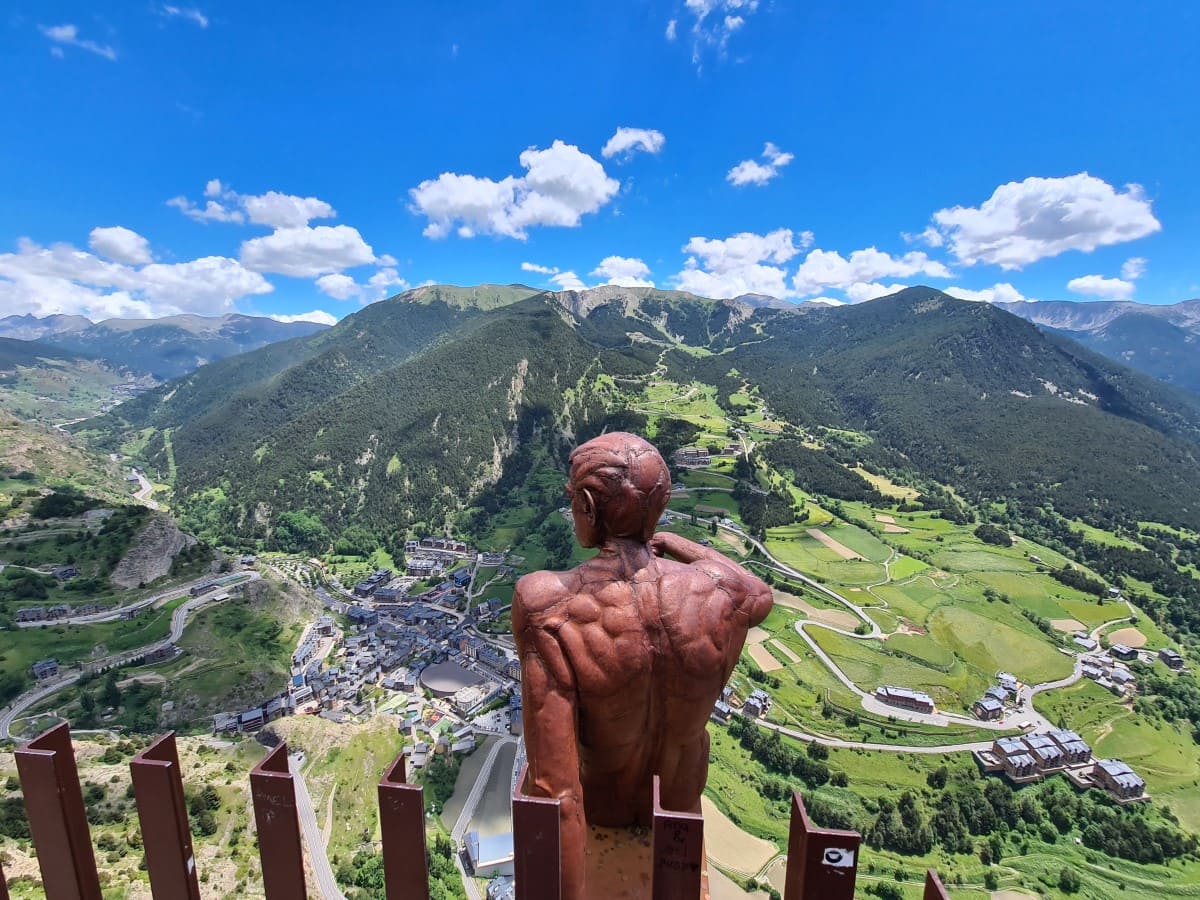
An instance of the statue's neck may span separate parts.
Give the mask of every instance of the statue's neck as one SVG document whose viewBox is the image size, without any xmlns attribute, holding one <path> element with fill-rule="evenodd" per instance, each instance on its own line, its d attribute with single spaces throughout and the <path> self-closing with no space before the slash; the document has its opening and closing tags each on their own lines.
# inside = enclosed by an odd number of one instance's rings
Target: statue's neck
<svg viewBox="0 0 1200 900">
<path fill-rule="evenodd" d="M 646 567 L 654 556 L 645 541 L 629 538 L 605 538 L 599 552 L 600 557 L 620 566 L 623 574 L 628 576 Z"/>
</svg>

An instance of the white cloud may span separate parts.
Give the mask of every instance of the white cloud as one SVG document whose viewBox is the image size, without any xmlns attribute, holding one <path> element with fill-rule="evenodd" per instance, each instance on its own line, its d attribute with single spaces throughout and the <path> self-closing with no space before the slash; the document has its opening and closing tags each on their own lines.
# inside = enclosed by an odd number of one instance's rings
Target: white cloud
<svg viewBox="0 0 1200 900">
<path fill-rule="evenodd" d="M 324 219 L 337 217 L 331 205 L 314 197 L 302 197 L 280 193 L 273 190 L 261 195 L 241 196 L 240 200 L 251 222 L 278 228 L 295 228 L 305 226 L 314 218 Z"/>
<path fill-rule="evenodd" d="M 181 195 L 167 201 L 167 205 L 178 209 L 193 220 L 242 223 L 248 219 L 252 223 L 277 228 L 298 228 L 306 225 L 313 219 L 335 218 L 337 214 L 330 204 L 317 198 L 286 194 L 273 190 L 257 195 L 240 194 L 217 179 L 211 179 L 206 184 L 204 194 L 206 201 L 204 207 L 199 207 Z"/>
<path fill-rule="evenodd" d="M 587 286 L 582 281 L 573 271 L 566 271 L 554 275 L 549 280 L 561 290 L 579 291 L 586 290 Z"/>
<path fill-rule="evenodd" d="M 575 146 L 557 140 L 545 150 L 530 148 L 520 154 L 519 160 L 526 173 L 522 176 L 509 176 L 498 182 L 488 178 L 446 172 L 410 190 L 413 210 L 430 220 L 423 233 L 429 238 L 443 238 L 453 231 L 465 238 L 485 233 L 525 240 L 528 228 L 539 226 L 577 227 L 583 215 L 597 211 L 616 195 L 620 183 L 608 176 L 599 162 Z"/>
<path fill-rule="evenodd" d="M 396 269 L 389 267 L 385 267 L 377 270 L 368 280 L 368 300 L 381 299 L 394 293 L 406 290 L 411 286 L 406 280 L 400 277 Z"/>
<path fill-rule="evenodd" d="M 1133 257 L 1126 260 L 1121 269 L 1121 278 L 1130 281 L 1135 281 L 1139 279 L 1144 275 L 1147 265 L 1147 259 L 1140 257 Z"/>
<path fill-rule="evenodd" d="M 113 316 L 148 317 L 187 313 L 217 315 L 232 311 L 234 302 L 242 297 L 270 293 L 274 288 L 261 274 L 248 270 L 239 261 L 215 255 L 175 264 L 152 263 L 140 266 L 106 260 L 68 244 L 56 244 L 46 248 L 22 238 L 15 253 L 0 254 L 0 308 L 12 312 L 80 314 L 96 320 Z M 101 244 L 112 237 L 102 231 Z"/>
<path fill-rule="evenodd" d="M 160 12 L 166 17 L 181 18 L 190 21 L 203 29 L 208 27 L 209 21 L 207 17 L 196 8 L 185 8 L 169 5 L 163 5 Z"/>
<path fill-rule="evenodd" d="M 941 263 L 931 259 L 922 251 L 911 251 L 901 256 L 892 256 L 873 247 L 852 252 L 847 260 L 836 251 L 814 250 L 810 252 L 792 279 L 794 291 L 799 296 L 816 294 L 830 288 L 845 289 L 857 283 L 874 282 L 881 278 L 907 278 L 917 275 L 939 278 L 951 277 L 949 270 Z"/>
<path fill-rule="evenodd" d="M 346 225 L 308 227 L 280 228 L 268 235 L 245 241 L 241 247 L 241 258 L 246 267 L 256 271 L 277 273 L 297 277 L 313 277 L 373 262 L 375 258 L 373 251 L 355 228 Z"/>
<path fill-rule="evenodd" d="M 1105 277 L 1093 274 L 1075 278 L 1069 281 L 1067 285 L 1068 290 L 1083 295 L 1101 299 L 1126 301 L 1132 298 L 1136 285 L 1131 281 Z"/>
<path fill-rule="evenodd" d="M 371 303 L 408 288 L 408 282 L 400 277 L 396 269 L 389 267 L 378 268 L 365 284 L 360 284 L 351 277 L 341 273 L 333 273 L 321 276 L 315 280 L 317 287 L 329 296 L 342 301 L 357 299 L 362 303 Z"/>
<path fill-rule="evenodd" d="M 131 265 L 147 264 L 153 261 L 148 240 L 135 232 L 121 226 L 94 228 L 89 235 L 89 246 L 98 253 L 116 262 Z"/>
<path fill-rule="evenodd" d="M 640 150 L 652 154 L 658 154 L 665 144 L 665 136 L 657 130 L 633 128 L 623 126 L 618 128 L 614 134 L 605 145 L 601 152 L 602 156 L 607 159 L 616 156 L 626 159 L 630 158 Z"/>
<path fill-rule="evenodd" d="M 731 36 L 745 25 L 747 17 L 757 11 L 760 0 L 686 0 L 685 9 L 692 19 L 691 30 L 692 63 L 701 71 L 704 57 L 711 52 L 719 59 L 725 59 L 728 54 L 728 46 Z M 670 20 L 665 34 L 668 41 L 675 41 L 678 31 L 678 20 Z"/>
<path fill-rule="evenodd" d="M 38 26 L 45 36 L 59 45 L 74 46 L 115 62 L 117 58 L 117 53 L 111 45 L 102 45 L 89 39 L 80 39 L 77 25 L 71 24 L 52 26 Z M 61 46 L 50 47 L 52 54 L 60 58 L 64 57 Z"/>
<path fill-rule="evenodd" d="M 726 175 L 726 179 L 736 186 L 744 186 L 749 184 L 764 185 L 779 174 L 782 167 L 790 163 L 794 158 L 794 154 L 781 151 L 778 147 L 770 142 L 766 142 L 762 156 L 767 161 L 763 164 L 755 160 L 744 160 L 733 167 Z"/>
<path fill-rule="evenodd" d="M 789 296 L 783 265 L 812 243 L 812 233 L 806 231 L 796 236 L 791 229 L 779 229 L 764 235 L 746 232 L 737 234 L 723 240 L 693 237 L 682 249 L 688 255 L 683 270 L 673 278 L 679 289 L 707 297 L 726 298 L 748 293 L 756 293 L 779 297 Z"/>
<path fill-rule="evenodd" d="M 604 259 L 591 274 L 604 279 L 604 283 L 625 287 L 654 287 L 654 282 L 648 279 L 651 270 L 642 260 L 635 258 L 628 258 L 617 256 L 609 256 Z"/>
<path fill-rule="evenodd" d="M 204 207 L 198 207 L 182 195 L 167 200 L 167 205 L 178 209 L 189 218 L 202 223 L 213 222 L 220 222 L 241 223 L 245 221 L 245 216 L 240 210 L 228 208 L 223 204 L 215 200 L 208 200 Z"/>
<path fill-rule="evenodd" d="M 998 283 L 989 288 L 974 290 L 958 287 L 946 287 L 943 292 L 958 299 L 976 302 L 1036 302 L 1022 295 L 1011 283 Z"/>
<path fill-rule="evenodd" d="M 335 316 L 322 310 L 312 310 L 312 311 L 293 315 L 275 314 L 268 316 L 273 320 L 287 324 L 298 322 L 312 322 L 331 326 L 336 324 L 338 320 Z"/>
<path fill-rule="evenodd" d="M 999 186 L 979 208 L 956 207 L 935 212 L 934 222 L 948 241 L 954 256 L 966 265 L 990 262 L 1006 270 L 1019 269 L 1040 259 L 1056 256 L 1069 250 L 1090 252 L 1098 247 L 1130 241 L 1152 234 L 1161 229 L 1141 186 L 1129 183 L 1123 191 L 1115 191 L 1111 185 L 1084 172 L 1063 178 L 1033 177 Z"/>
<path fill-rule="evenodd" d="M 549 267 L 527 262 L 521 262 L 521 269 L 524 271 L 548 275 L 557 274 L 560 270 L 555 267 Z"/>
<path fill-rule="evenodd" d="M 362 288 L 352 277 L 339 273 L 330 273 L 317 278 L 315 283 L 321 291 L 337 300 L 347 301 L 361 294 Z"/>
<path fill-rule="evenodd" d="M 893 284 L 889 286 L 874 282 L 856 282 L 843 289 L 846 295 L 852 303 L 865 302 L 893 294 L 909 286 L 904 284 Z"/>
<path fill-rule="evenodd" d="M 938 248 L 944 245 L 945 239 L 940 231 L 932 225 L 928 225 L 921 233 L 917 234 L 902 232 L 901 235 L 905 242 L 910 244 L 917 243 L 922 243 L 933 248 Z"/>
</svg>

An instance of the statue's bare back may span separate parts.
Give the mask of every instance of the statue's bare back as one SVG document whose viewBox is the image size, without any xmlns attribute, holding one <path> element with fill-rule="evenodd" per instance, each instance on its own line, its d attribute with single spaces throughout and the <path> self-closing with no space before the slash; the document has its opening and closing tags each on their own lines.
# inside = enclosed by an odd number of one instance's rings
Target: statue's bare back
<svg viewBox="0 0 1200 900">
<path fill-rule="evenodd" d="M 652 534 L 670 491 L 669 475 L 656 450 L 632 435 L 615 434 L 587 443 L 572 455 L 571 505 L 581 545 L 600 547 L 600 555 L 569 572 L 536 572 L 520 579 L 514 596 L 513 628 L 522 662 L 525 732 L 532 792 L 560 799 L 565 898 L 583 898 L 584 823 L 607 826 L 648 824 L 652 815 L 651 777 L 659 775 L 665 809 L 696 809 L 708 774 L 707 719 L 741 652 L 749 627 L 761 622 L 773 603 L 767 585 L 716 551 L 670 533 Z M 648 450 L 659 469 L 651 471 L 639 456 Z M 614 482 L 613 470 L 637 489 Z"/>
</svg>

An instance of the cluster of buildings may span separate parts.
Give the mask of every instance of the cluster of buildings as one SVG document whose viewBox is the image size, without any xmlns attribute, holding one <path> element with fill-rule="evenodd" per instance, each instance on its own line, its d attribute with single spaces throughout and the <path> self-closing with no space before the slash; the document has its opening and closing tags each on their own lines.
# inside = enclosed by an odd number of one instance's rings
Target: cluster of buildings
<svg viewBox="0 0 1200 900">
<path fill-rule="evenodd" d="M 753 718 L 760 718 L 766 715 L 773 703 L 773 698 L 765 689 L 754 689 L 741 706 L 742 715 Z M 720 699 L 715 703 L 710 718 L 719 723 L 725 723 L 729 721 L 733 713 L 733 704 L 737 702 L 731 687 L 727 685 L 723 689 Z"/>
<path fill-rule="evenodd" d="M 1094 787 L 1105 790 L 1120 804 L 1150 799 L 1145 792 L 1145 783 L 1126 763 L 1115 759 L 1093 760 L 1091 748 L 1073 731 L 1061 729 L 1043 733 L 997 738 L 990 749 L 975 751 L 974 756 L 984 772 L 1002 774 L 1016 785 L 1042 780 L 1049 775 L 1062 772 L 1075 785 L 1082 789 Z"/>
<path fill-rule="evenodd" d="M 710 466 L 715 458 L 729 458 L 737 456 L 741 451 L 740 445 L 736 443 L 729 443 L 717 451 L 711 451 L 706 447 L 685 447 L 675 451 L 671 458 L 675 465 L 686 468 L 702 468 Z"/>
<path fill-rule="evenodd" d="M 470 752 L 475 742 L 462 720 L 477 715 L 485 706 L 506 705 L 509 728 L 520 734 L 521 717 L 519 689 L 520 665 L 507 649 L 469 630 L 475 620 L 500 610 L 500 599 L 482 605 L 474 616 L 464 616 L 455 609 L 472 572 L 469 566 L 456 570 L 447 581 L 412 598 L 402 589 L 389 593 L 393 572 L 381 568 L 353 588 L 354 602 L 340 601 L 321 589 L 318 593 L 332 612 L 320 616 L 304 632 L 293 654 L 290 684 L 284 692 L 242 713 L 225 713 L 214 718 L 215 731 L 255 731 L 281 715 L 311 713 L 339 722 L 368 714 L 380 707 L 398 716 L 400 730 L 412 733 L 410 766 L 419 767 L 438 752 Z M 467 545 L 447 539 L 430 539 L 432 552 L 461 552 Z M 445 720 L 437 732 L 419 733 L 414 729 L 430 729 L 431 721 Z M 345 631 L 337 624 L 337 614 L 349 623 Z M 392 695 L 408 696 L 397 702 Z"/>
<path fill-rule="evenodd" d="M 973 714 L 980 719 L 986 721 L 996 721 L 1003 717 L 1006 706 L 1010 701 L 1016 703 L 1019 687 L 1016 677 L 1009 673 L 1001 672 L 997 674 L 997 683 L 986 690 L 984 696 L 974 702 L 971 708 Z"/>
<path fill-rule="evenodd" d="M 405 542 L 406 572 L 410 577 L 427 578 L 440 575 L 461 559 L 475 556 L 475 551 L 464 542 L 452 538 L 427 536 L 419 540 L 409 540 Z"/>
<path fill-rule="evenodd" d="M 1111 648 L 1108 654 L 1098 653 L 1081 657 L 1080 666 L 1083 675 L 1118 696 L 1124 696 L 1133 691 L 1136 686 L 1136 678 L 1123 660 L 1137 658 L 1137 652 L 1120 644 L 1121 649 L 1115 653 L 1116 648 Z M 1123 656 L 1127 650 L 1133 656 Z"/>
<path fill-rule="evenodd" d="M 385 586 L 391 580 L 393 572 L 389 569 L 382 568 L 377 570 L 371 575 L 356 584 L 352 590 L 353 595 L 358 598 L 368 598 L 375 594 L 377 590 Z"/>
<path fill-rule="evenodd" d="M 109 607 L 93 602 L 89 602 L 75 606 L 61 604 L 26 607 L 18 609 L 15 614 L 15 621 L 20 622 L 29 622 L 52 621 L 74 616 L 90 615 L 105 611 Z"/>
</svg>

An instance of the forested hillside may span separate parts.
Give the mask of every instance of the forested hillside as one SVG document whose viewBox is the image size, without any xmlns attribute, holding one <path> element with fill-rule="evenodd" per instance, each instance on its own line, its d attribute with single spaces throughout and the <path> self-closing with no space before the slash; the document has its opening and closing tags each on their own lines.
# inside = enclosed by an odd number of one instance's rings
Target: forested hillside
<svg viewBox="0 0 1200 900">
<path fill-rule="evenodd" d="M 392 543 L 414 528 L 441 528 L 501 475 L 517 444 L 537 433 L 553 446 L 608 415 L 628 413 L 611 382 L 664 365 L 677 381 L 713 384 L 722 405 L 747 384 L 756 387 L 766 404 L 800 429 L 851 429 L 872 439 L 842 449 L 839 462 L 863 462 L 950 486 L 975 504 L 1009 497 L 1035 507 L 1047 504 L 1068 517 L 1105 523 L 1145 520 L 1200 527 L 1200 402 L 986 304 L 965 303 L 923 287 L 855 307 L 779 310 L 650 289 L 613 289 L 522 297 L 523 288 L 489 289 L 425 288 L 368 307 L 324 333 L 223 361 L 139 398 L 89 426 L 91 436 L 109 448 L 139 435 L 143 459 L 165 478 L 173 472 L 176 502 L 186 521 L 206 538 L 316 551 L 353 525 Z M 777 464 L 792 471 L 831 465 L 795 444 L 776 444 Z M 863 487 L 843 479 L 845 497 L 855 499 Z"/>
<path fill-rule="evenodd" d="M 774 315 L 761 325 L 770 340 L 746 344 L 721 357 L 700 358 L 684 353 L 671 354 L 672 365 L 694 377 L 716 384 L 725 398 L 748 380 L 788 419 L 799 424 L 853 428 L 877 438 L 857 454 L 880 465 L 914 471 L 953 486 L 977 500 L 1013 496 L 1036 505 L 1049 502 L 1066 515 L 1103 521 L 1148 519 L 1200 526 L 1200 404 L 1191 396 L 1116 365 L 1065 340 L 1048 338 L 1033 326 L 991 306 L 957 301 L 931 289 L 918 288 L 855 307 L 815 311 L 804 317 Z"/>
</svg>

